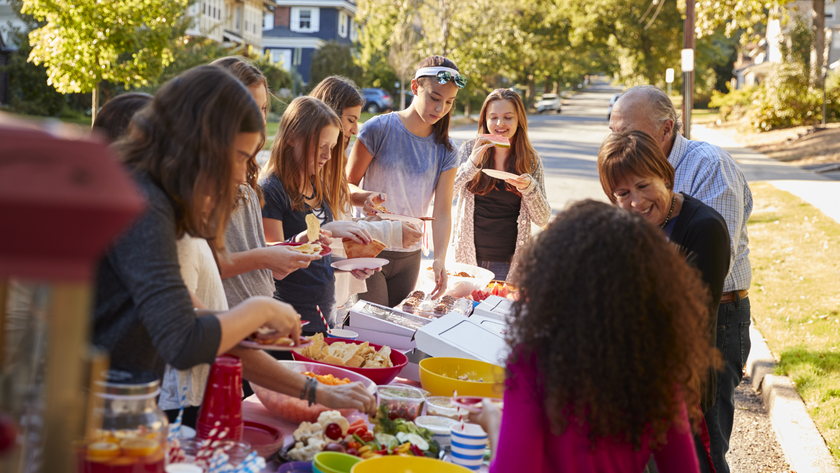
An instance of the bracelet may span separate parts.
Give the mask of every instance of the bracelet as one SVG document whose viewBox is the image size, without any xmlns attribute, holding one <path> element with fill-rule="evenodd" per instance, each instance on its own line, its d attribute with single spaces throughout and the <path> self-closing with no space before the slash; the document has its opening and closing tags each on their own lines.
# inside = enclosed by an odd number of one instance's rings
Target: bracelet
<svg viewBox="0 0 840 473">
<path fill-rule="evenodd" d="M 318 385 L 318 381 L 313 378 L 313 382 L 311 386 L 310 390 L 308 394 L 308 405 L 311 406 L 316 403 L 315 398 L 316 400 L 316 389 Z"/>
</svg>

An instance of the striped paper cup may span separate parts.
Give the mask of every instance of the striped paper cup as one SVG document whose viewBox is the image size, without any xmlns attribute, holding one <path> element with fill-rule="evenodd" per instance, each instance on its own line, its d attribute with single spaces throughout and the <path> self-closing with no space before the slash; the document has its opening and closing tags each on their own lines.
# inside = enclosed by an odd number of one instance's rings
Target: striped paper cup
<svg viewBox="0 0 840 473">
<path fill-rule="evenodd" d="M 463 431 L 460 423 L 454 424 L 450 427 L 451 435 L 451 451 L 453 463 L 463 466 L 469 469 L 477 471 L 483 463 L 488 436 L 479 425 L 471 424 L 464 424 Z"/>
</svg>

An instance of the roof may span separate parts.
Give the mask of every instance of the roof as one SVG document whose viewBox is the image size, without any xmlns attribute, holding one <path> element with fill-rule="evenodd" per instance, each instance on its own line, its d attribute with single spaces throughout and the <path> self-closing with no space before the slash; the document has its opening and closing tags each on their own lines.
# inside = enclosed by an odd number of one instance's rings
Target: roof
<svg viewBox="0 0 840 473">
<path fill-rule="evenodd" d="M 288 26 L 276 26 L 269 30 L 263 30 L 262 34 L 264 38 L 265 37 L 294 38 L 312 38 L 314 35 L 310 33 L 303 33 L 291 31 Z"/>
</svg>

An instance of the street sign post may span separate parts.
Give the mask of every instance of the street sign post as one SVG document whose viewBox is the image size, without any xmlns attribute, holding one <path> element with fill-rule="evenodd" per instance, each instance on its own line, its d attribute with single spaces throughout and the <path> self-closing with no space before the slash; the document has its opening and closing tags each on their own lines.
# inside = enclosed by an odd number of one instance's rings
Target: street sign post
<svg viewBox="0 0 840 473">
<path fill-rule="evenodd" d="M 667 92 L 670 97 L 671 94 L 671 84 L 673 83 L 674 79 L 674 70 L 673 68 L 669 68 L 667 69 L 666 70 L 666 74 Z"/>
<path fill-rule="evenodd" d="M 694 52 L 692 48 L 682 49 L 681 60 L 681 66 L 683 73 L 683 93 L 684 100 L 683 107 L 684 133 L 686 139 L 690 139 L 691 120 L 693 100 L 693 90 Z"/>
</svg>

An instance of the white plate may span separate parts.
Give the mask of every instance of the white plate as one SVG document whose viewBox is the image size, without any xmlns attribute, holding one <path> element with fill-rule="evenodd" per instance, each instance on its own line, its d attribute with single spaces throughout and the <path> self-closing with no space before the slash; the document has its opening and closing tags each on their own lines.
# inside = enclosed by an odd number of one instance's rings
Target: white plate
<svg viewBox="0 0 840 473">
<path fill-rule="evenodd" d="M 360 269 L 374 269 L 379 268 L 389 263 L 389 260 L 381 258 L 353 258 L 333 262 L 331 266 L 336 269 L 344 271 L 350 271 Z"/>
<path fill-rule="evenodd" d="M 261 344 L 255 342 L 244 340 L 237 345 L 247 348 L 268 350 L 271 351 L 291 351 L 295 349 L 305 347 L 310 345 L 314 342 L 310 338 L 301 336 L 301 344 L 292 346 L 281 346 L 277 345 Z"/>
<path fill-rule="evenodd" d="M 376 215 L 383 219 L 388 220 L 405 221 L 417 226 L 422 229 L 422 220 L 418 218 L 396 214 L 389 213 L 383 212 L 377 212 Z"/>
<path fill-rule="evenodd" d="M 492 177 L 503 180 L 510 179 L 514 179 L 520 176 L 508 172 L 491 169 L 482 169 L 482 172 Z"/>
</svg>

